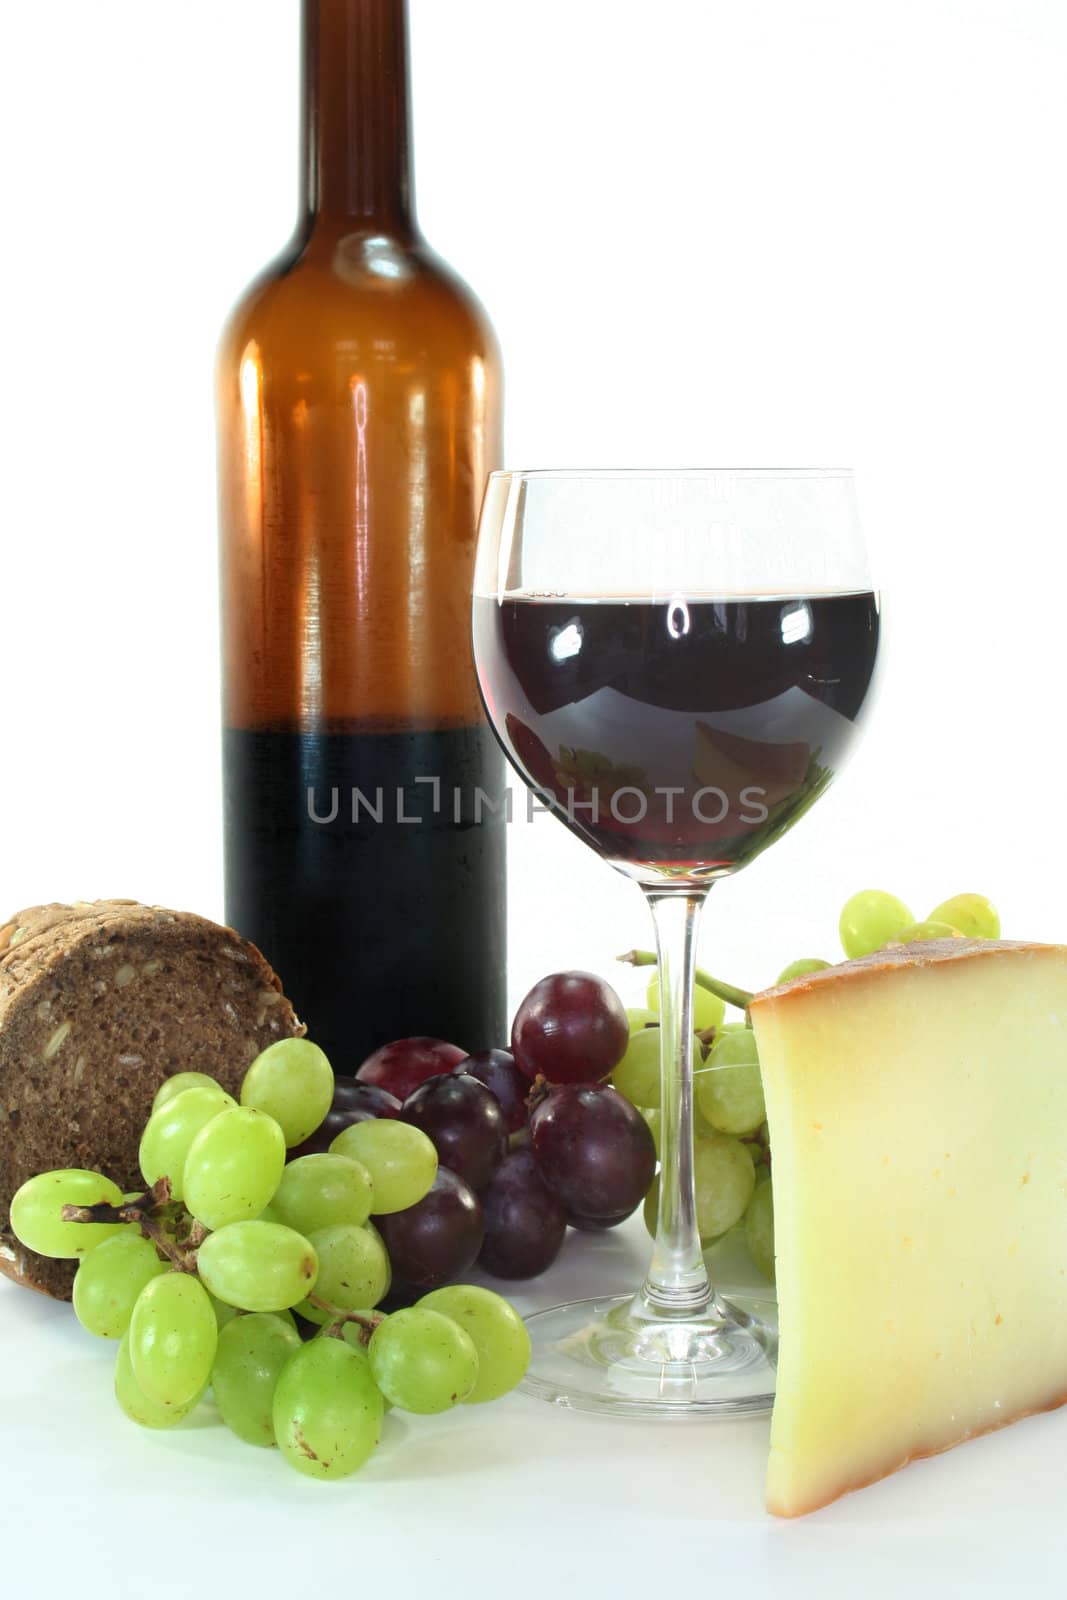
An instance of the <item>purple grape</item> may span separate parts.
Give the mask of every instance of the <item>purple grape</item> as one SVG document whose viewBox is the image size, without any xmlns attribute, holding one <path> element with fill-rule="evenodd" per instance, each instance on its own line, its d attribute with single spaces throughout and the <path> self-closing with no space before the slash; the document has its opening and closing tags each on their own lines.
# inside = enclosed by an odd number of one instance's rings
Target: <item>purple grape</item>
<svg viewBox="0 0 1067 1600">
<path fill-rule="evenodd" d="M 612 987 L 596 975 L 577 970 L 548 976 L 538 982 L 521 1003 L 514 1019 L 511 1044 L 515 1059 L 521 1071 L 532 1081 L 539 1073 L 552 1083 L 591 1083 L 605 1078 L 621 1060 L 629 1040 L 629 1024 L 623 1004 Z"/>
<path fill-rule="evenodd" d="M 374 1221 L 385 1243 L 397 1285 L 426 1290 L 441 1286 L 466 1272 L 476 1260 L 486 1232 L 482 1205 L 471 1187 L 447 1168 L 439 1167 L 431 1190 L 420 1202 L 404 1211 L 376 1217 Z"/>
<path fill-rule="evenodd" d="M 615 1227 L 632 1215 L 634 1207 L 630 1209 L 601 1218 L 588 1217 L 574 1212 L 567 1212 L 567 1220 L 569 1225 L 580 1231 L 591 1232 L 601 1232 Z"/>
<path fill-rule="evenodd" d="M 485 1086 L 495 1097 L 502 1109 L 508 1133 L 517 1132 L 525 1126 L 528 1114 L 526 1100 L 530 1087 L 529 1081 L 519 1069 L 511 1052 L 500 1049 L 490 1049 L 473 1054 L 456 1065 L 454 1072 L 458 1075 L 463 1074 L 474 1078 Z"/>
<path fill-rule="evenodd" d="M 401 1119 L 424 1131 L 435 1147 L 441 1164 L 477 1190 L 483 1188 L 504 1157 L 507 1149 L 507 1131 L 503 1112 L 496 1098 L 484 1084 L 466 1075 L 437 1076 L 422 1084 L 404 1103 Z"/>
<path fill-rule="evenodd" d="M 533 1111 L 530 1121 L 532 1148 L 546 1183 L 557 1193 L 570 1213 L 586 1219 L 621 1220 L 642 1202 L 655 1173 L 656 1155 L 652 1135 L 642 1114 L 610 1085 L 556 1085 Z"/>
<path fill-rule="evenodd" d="M 547 1269 L 558 1256 L 566 1232 L 567 1220 L 564 1204 L 546 1185 L 532 1152 L 527 1148 L 511 1152 L 497 1170 L 482 1197 L 486 1228 L 479 1264 L 489 1273 L 501 1278 L 520 1279 L 535 1277 Z"/>
<path fill-rule="evenodd" d="M 287 1159 L 291 1161 L 304 1155 L 327 1152 L 331 1143 L 343 1129 L 357 1122 L 385 1117 L 396 1118 L 402 1110 L 402 1103 L 397 1097 L 378 1087 L 349 1078 L 337 1078 L 332 1103 L 322 1124 L 299 1146 L 289 1151 Z"/>
<path fill-rule="evenodd" d="M 396 1095 L 375 1085 L 352 1078 L 337 1078 L 335 1082 L 332 1109 L 358 1112 L 361 1120 L 378 1117 L 396 1117 L 403 1103 Z"/>
<path fill-rule="evenodd" d="M 453 1044 L 428 1036 L 414 1036 L 390 1042 L 378 1048 L 362 1063 L 356 1074 L 357 1080 L 385 1089 L 403 1101 L 423 1082 L 437 1075 L 449 1073 L 468 1053 Z"/>
</svg>

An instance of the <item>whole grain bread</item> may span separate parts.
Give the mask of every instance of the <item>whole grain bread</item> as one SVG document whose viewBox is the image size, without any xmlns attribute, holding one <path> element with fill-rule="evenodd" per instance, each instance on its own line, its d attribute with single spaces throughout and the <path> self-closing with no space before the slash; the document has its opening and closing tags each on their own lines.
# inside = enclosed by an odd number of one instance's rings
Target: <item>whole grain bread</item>
<svg viewBox="0 0 1067 1600">
<path fill-rule="evenodd" d="M 157 1089 L 166 1077 L 188 1069 L 210 1074 L 235 1096 L 250 1061 L 273 1040 L 305 1033 L 271 968 L 259 951 L 232 931 L 198 916 L 120 900 L 32 907 L 0 926 L 0 1271 L 22 1284 L 58 1298 L 70 1297 L 74 1271 L 72 1263 L 44 1259 L 25 1249 L 10 1233 L 9 1206 L 17 1187 L 38 1172 L 67 1166 L 103 1171 L 125 1190 L 139 1187 L 138 1142 Z"/>
</svg>

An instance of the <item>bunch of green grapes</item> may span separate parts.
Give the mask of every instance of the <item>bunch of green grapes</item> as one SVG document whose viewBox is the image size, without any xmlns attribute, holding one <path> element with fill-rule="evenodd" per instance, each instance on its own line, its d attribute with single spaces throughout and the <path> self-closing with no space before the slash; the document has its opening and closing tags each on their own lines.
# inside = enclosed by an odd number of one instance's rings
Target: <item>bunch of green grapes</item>
<svg viewBox="0 0 1067 1600">
<path fill-rule="evenodd" d="M 334 1075 L 325 1054 L 308 1040 L 288 1039 L 268 1047 L 247 1070 L 238 1103 L 203 1073 L 181 1073 L 161 1086 L 140 1142 L 140 1165 L 148 1192 L 127 1197 L 103 1174 L 74 1168 L 42 1174 L 25 1183 L 11 1202 L 12 1229 L 25 1246 L 45 1256 L 78 1260 L 73 1309 L 90 1334 L 119 1342 L 113 1387 L 121 1409 L 140 1425 L 165 1430 L 192 1413 L 211 1387 L 221 1419 L 246 1443 L 277 1446 L 289 1465 L 310 1476 L 333 1479 L 354 1473 L 379 1443 L 383 1411 L 391 1405 L 423 1415 L 496 1399 L 516 1386 L 528 1366 L 530 1347 L 525 1324 L 507 1300 L 483 1288 L 459 1284 L 436 1290 L 409 1309 L 388 1316 L 375 1309 L 391 1287 L 390 1257 L 370 1217 L 406 1209 L 426 1197 L 437 1175 L 437 1152 L 421 1130 L 391 1121 L 353 1126 L 328 1152 L 285 1158 L 321 1127 L 334 1099 Z M 315 1333 L 304 1342 L 293 1309 Z"/>
<path fill-rule="evenodd" d="M 693 1122 L 697 1225 L 705 1249 L 734 1228 L 741 1228 L 753 1262 L 765 1278 L 774 1279 L 773 1191 L 771 1181 L 771 1149 L 756 1040 L 743 1012 L 727 1022 L 724 994 L 731 995 L 739 1008 L 751 998 L 746 991 L 732 990 L 698 971 L 693 1016 L 694 1095 Z M 844 954 L 851 959 L 916 941 L 965 937 L 995 939 L 1000 935 L 1000 917 L 992 902 L 976 893 L 958 894 L 938 904 L 921 923 L 901 900 L 884 891 L 866 890 L 853 895 L 842 909 L 839 926 Z M 628 1047 L 612 1076 L 612 1085 L 642 1111 L 652 1130 L 658 1154 L 662 1154 L 659 979 L 655 972 L 649 983 L 644 1007 L 629 1010 L 630 1035 Z M 776 986 L 828 969 L 830 961 L 807 956 L 790 963 L 775 979 Z M 657 1175 L 646 1197 L 644 1219 L 654 1235 L 658 1216 L 659 1179 Z M 641 965 L 655 959 L 641 953 Z"/>
<path fill-rule="evenodd" d="M 920 922 L 902 901 L 884 890 L 862 890 L 851 896 L 842 909 L 840 920 L 841 943 L 847 957 L 854 960 L 891 946 L 936 939 L 956 938 L 997 939 L 1000 935 L 1000 918 L 995 906 L 986 897 L 976 893 L 956 894 L 938 905 Z"/>
<path fill-rule="evenodd" d="M 693 1012 L 694 1102 L 693 1106 L 694 1162 L 698 1229 L 705 1248 L 740 1225 L 749 1238 L 749 1217 L 762 1217 L 768 1201 L 756 1198 L 765 1186 L 769 1197 L 769 1150 L 764 1099 L 755 1037 L 741 1012 L 735 1020 L 727 1021 L 725 1000 L 697 982 Z M 630 1035 L 628 1047 L 612 1076 L 612 1085 L 643 1112 L 661 1155 L 660 995 L 658 974 L 652 974 L 644 1007 L 629 1010 Z M 757 1267 L 773 1278 L 773 1245 L 764 1226 L 748 1240 Z M 654 1234 L 658 1216 L 659 1178 L 655 1177 L 646 1197 L 644 1215 L 649 1231 Z"/>
</svg>

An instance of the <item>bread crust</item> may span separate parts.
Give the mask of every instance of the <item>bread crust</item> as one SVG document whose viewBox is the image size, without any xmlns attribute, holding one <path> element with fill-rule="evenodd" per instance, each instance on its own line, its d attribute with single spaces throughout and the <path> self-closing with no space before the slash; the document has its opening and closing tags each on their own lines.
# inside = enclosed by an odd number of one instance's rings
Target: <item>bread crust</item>
<svg viewBox="0 0 1067 1600">
<path fill-rule="evenodd" d="M 271 968 L 257 948 L 231 930 L 193 914 L 121 900 L 30 907 L 0 925 L 0 1272 L 24 1286 L 58 1298 L 70 1298 L 74 1264 L 42 1258 L 25 1249 L 10 1232 L 9 1205 L 15 1190 L 36 1172 L 71 1166 L 103 1171 L 125 1190 L 138 1186 L 138 1138 L 160 1084 L 178 1070 L 209 1072 L 235 1097 L 250 1061 L 273 1040 L 305 1033 Z"/>
</svg>

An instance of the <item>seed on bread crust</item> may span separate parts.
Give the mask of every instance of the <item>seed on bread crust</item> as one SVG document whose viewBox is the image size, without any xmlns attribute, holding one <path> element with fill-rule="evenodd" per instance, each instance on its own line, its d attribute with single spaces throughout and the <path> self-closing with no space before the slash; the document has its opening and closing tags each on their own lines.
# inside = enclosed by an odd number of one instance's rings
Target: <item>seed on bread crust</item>
<svg viewBox="0 0 1067 1600">
<path fill-rule="evenodd" d="M 68 1018 L 58 1026 L 50 1036 L 41 1053 L 43 1061 L 48 1062 L 55 1057 L 63 1046 L 73 1029 L 73 1022 Z"/>
</svg>

